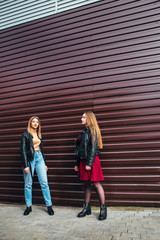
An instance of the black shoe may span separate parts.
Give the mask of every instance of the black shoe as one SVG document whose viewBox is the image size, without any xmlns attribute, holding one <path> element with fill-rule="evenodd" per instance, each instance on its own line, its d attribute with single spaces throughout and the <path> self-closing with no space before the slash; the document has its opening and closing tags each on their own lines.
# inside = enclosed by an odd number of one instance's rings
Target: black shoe
<svg viewBox="0 0 160 240">
<path fill-rule="evenodd" d="M 24 212 L 24 215 L 29 215 L 30 211 L 31 213 L 32 211 L 31 205 L 29 208 L 28 206 Z"/>
<path fill-rule="evenodd" d="M 49 216 L 50 215 L 54 215 L 54 210 L 53 212 L 52 206 L 48 206 L 47 208 Z"/>
<path fill-rule="evenodd" d="M 76 216 L 80 218 L 82 217 L 86 217 L 84 216 L 89 215 L 91 214 L 91 210 L 90 203 L 84 203 L 84 207 L 82 211 Z"/>
<path fill-rule="evenodd" d="M 100 211 L 99 220 L 105 220 L 107 217 L 107 211 L 106 204 L 100 206 Z"/>
</svg>

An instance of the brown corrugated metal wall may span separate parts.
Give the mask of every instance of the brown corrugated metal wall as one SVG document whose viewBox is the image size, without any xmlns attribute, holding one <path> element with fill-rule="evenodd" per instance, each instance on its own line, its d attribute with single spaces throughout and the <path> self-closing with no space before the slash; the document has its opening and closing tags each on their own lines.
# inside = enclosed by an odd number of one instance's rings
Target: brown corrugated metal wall
<svg viewBox="0 0 160 240">
<path fill-rule="evenodd" d="M 91 110 L 95 112 L 102 131 L 104 146 L 101 157 L 101 162 L 105 178 L 104 185 L 108 205 L 130 205 L 159 206 L 160 200 L 160 85 L 160 56 L 159 13 L 160 1 L 147 0 L 135 1 L 128 0 L 112 1 L 104 0 L 66 12 L 10 28 L 1 31 L 1 87 L 0 104 L 1 108 L 0 117 L 0 201 L 24 202 L 23 189 L 23 178 L 19 150 L 20 138 L 21 134 L 26 128 L 28 120 L 31 116 L 36 114 L 41 118 L 46 160 L 49 168 L 48 175 L 51 192 L 54 204 L 67 205 L 80 205 L 83 201 L 83 189 L 73 169 L 74 165 L 73 153 L 74 149 L 74 139 L 81 132 L 82 128 L 80 121 L 81 116 L 85 110 Z M 43 199 L 36 175 L 33 187 L 33 198 L 35 203 L 42 203 Z M 98 205 L 97 195 L 93 192 L 92 199 L 93 204 Z"/>
</svg>

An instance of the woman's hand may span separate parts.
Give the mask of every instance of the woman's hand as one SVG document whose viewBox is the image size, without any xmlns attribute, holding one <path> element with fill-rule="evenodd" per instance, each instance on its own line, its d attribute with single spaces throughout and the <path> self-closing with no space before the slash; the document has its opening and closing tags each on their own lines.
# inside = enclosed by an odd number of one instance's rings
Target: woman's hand
<svg viewBox="0 0 160 240">
<path fill-rule="evenodd" d="M 86 165 L 85 169 L 88 171 L 92 170 L 91 169 L 91 167 Z"/>
<path fill-rule="evenodd" d="M 75 166 L 74 169 L 77 173 L 79 170 L 78 166 Z"/>
<path fill-rule="evenodd" d="M 46 173 L 48 171 L 48 167 L 46 166 L 45 165 Z"/>
<path fill-rule="evenodd" d="M 29 167 L 25 167 L 27 168 L 24 168 L 25 173 L 27 173 L 28 175 L 29 171 Z"/>
</svg>

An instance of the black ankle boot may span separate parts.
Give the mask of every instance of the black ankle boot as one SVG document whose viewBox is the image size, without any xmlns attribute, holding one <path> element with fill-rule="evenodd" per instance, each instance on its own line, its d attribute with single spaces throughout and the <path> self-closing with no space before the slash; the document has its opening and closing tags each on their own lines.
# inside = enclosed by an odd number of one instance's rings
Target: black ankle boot
<svg viewBox="0 0 160 240">
<path fill-rule="evenodd" d="M 76 216 L 80 218 L 82 217 L 86 217 L 84 216 L 89 215 L 91 214 L 91 210 L 90 203 L 84 203 L 84 207 L 82 211 Z"/>
<path fill-rule="evenodd" d="M 99 220 L 105 220 L 107 217 L 107 211 L 106 204 L 100 206 L 100 211 Z"/>
<path fill-rule="evenodd" d="M 31 213 L 32 211 L 31 205 L 29 208 L 28 206 L 24 212 L 24 215 L 29 215 L 30 211 Z"/>
<path fill-rule="evenodd" d="M 54 210 L 53 212 L 52 206 L 48 206 L 47 208 L 49 216 L 50 215 L 54 215 Z"/>
</svg>

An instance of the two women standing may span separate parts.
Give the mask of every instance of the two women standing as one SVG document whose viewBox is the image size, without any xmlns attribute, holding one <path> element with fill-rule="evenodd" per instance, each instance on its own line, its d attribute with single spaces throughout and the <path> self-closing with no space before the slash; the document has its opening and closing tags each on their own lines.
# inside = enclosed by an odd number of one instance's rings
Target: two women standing
<svg viewBox="0 0 160 240">
<path fill-rule="evenodd" d="M 99 149 L 103 149 L 101 134 L 96 118 L 93 112 L 87 112 L 83 114 L 81 121 L 84 126 L 85 124 L 85 130 L 81 134 L 76 140 L 76 150 L 75 157 L 76 159 L 75 170 L 78 174 L 80 180 L 84 181 L 85 189 L 84 209 L 78 215 L 78 217 L 83 217 L 87 215 L 91 214 L 91 210 L 90 201 L 92 189 L 92 183 L 96 190 L 99 197 L 100 205 L 100 211 L 99 220 L 105 220 L 107 216 L 107 211 L 105 201 L 105 196 L 103 188 L 100 182 L 104 180 L 100 162 L 98 155 L 99 155 L 100 151 Z M 28 129 L 22 134 L 21 141 L 21 154 L 23 167 L 23 171 L 25 184 L 25 194 L 26 210 L 24 211 L 24 215 L 28 215 L 32 210 L 32 187 L 34 171 L 36 170 L 41 187 L 43 195 L 47 208 L 49 216 L 55 214 L 52 208 L 52 204 L 49 186 L 48 187 L 47 171 L 48 169 L 44 158 L 43 149 L 43 144 L 41 134 L 41 127 L 39 118 L 36 115 L 30 118 L 28 125 Z"/>
</svg>

